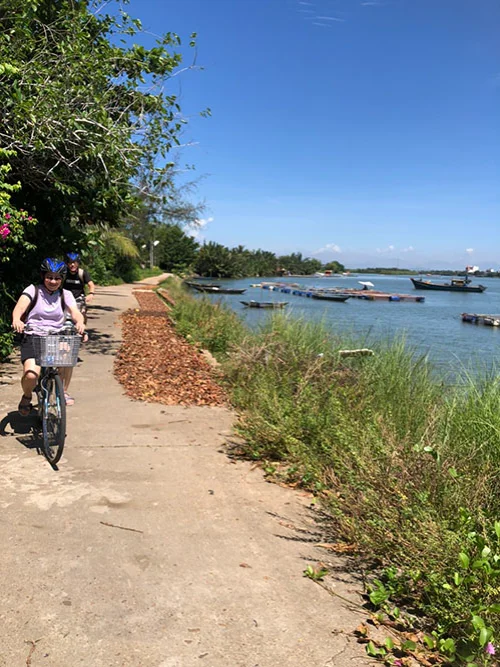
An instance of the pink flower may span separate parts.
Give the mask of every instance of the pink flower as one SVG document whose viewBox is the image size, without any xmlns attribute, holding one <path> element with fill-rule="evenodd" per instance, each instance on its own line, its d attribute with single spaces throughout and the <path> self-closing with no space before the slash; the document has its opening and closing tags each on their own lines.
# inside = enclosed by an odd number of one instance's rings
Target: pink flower
<svg viewBox="0 0 500 667">
<path fill-rule="evenodd" d="M 8 220 L 12 217 L 11 216 L 9 213 L 5 213 L 4 217 Z"/>
<path fill-rule="evenodd" d="M 488 642 L 485 648 L 485 652 L 490 655 L 495 655 L 496 651 L 494 645 L 490 642 Z"/>
<path fill-rule="evenodd" d="M 0 227 L 0 236 L 4 239 L 11 233 L 9 227 L 5 224 Z"/>
<path fill-rule="evenodd" d="M 33 219 L 32 215 L 31 217 L 30 215 L 27 219 L 28 221 L 32 221 Z"/>
</svg>

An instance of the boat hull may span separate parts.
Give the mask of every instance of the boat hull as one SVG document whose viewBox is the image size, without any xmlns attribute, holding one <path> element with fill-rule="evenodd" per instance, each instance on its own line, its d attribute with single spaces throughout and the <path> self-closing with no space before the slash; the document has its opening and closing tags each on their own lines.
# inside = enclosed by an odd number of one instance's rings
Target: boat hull
<svg viewBox="0 0 500 667">
<path fill-rule="evenodd" d="M 282 308 L 286 306 L 288 302 L 268 302 L 246 301 L 241 301 L 242 304 L 247 307 L 254 308 L 277 309 Z"/>
<path fill-rule="evenodd" d="M 335 293 L 325 294 L 313 293 L 312 296 L 313 299 L 338 302 L 344 302 L 348 300 L 352 296 L 348 294 L 333 294 Z"/>
<path fill-rule="evenodd" d="M 485 291 L 486 287 L 482 285 L 473 286 L 471 285 L 454 285 L 450 283 L 442 283 L 442 284 L 410 278 L 416 290 L 417 289 L 423 290 L 446 291 L 474 293 L 481 293 Z"/>
<path fill-rule="evenodd" d="M 184 280 L 184 285 L 188 286 L 188 287 L 196 289 L 199 287 L 202 289 L 211 288 L 220 288 L 220 284 L 211 283 L 201 284 L 194 281 L 192 281 Z"/>
<path fill-rule="evenodd" d="M 200 292 L 210 294 L 243 294 L 246 290 L 246 288 L 239 289 L 235 288 L 210 287 L 198 285 L 194 286 L 193 284 L 194 289 Z"/>
</svg>

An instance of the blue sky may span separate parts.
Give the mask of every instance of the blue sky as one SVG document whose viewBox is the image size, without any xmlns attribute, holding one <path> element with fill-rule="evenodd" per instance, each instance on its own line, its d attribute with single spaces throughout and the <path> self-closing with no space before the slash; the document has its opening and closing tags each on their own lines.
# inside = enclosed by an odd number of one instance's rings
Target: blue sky
<svg viewBox="0 0 500 667">
<path fill-rule="evenodd" d="M 494 0 L 132 0 L 126 9 L 153 33 L 176 31 L 187 45 L 191 31 L 198 32 L 196 63 L 204 68 L 183 72 L 173 79 L 171 90 L 179 94 L 183 112 L 188 121 L 181 161 L 196 166 L 195 176 L 201 177 L 197 195 L 208 204 L 201 236 L 228 246 L 242 245 L 285 253 L 296 251 L 327 261 L 335 258 L 350 267 L 399 265 L 414 268 L 462 268 L 467 264 L 500 268 L 500 4 Z M 196 113 L 209 106 L 213 117 L 204 120 Z M 186 49 L 185 65 L 192 63 L 193 52 Z"/>
</svg>

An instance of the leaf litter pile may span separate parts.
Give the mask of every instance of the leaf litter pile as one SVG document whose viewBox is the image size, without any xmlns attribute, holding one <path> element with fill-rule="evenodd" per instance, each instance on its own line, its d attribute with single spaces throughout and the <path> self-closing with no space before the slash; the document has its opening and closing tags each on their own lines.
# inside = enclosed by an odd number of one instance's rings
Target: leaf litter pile
<svg viewBox="0 0 500 667">
<path fill-rule="evenodd" d="M 127 394 L 133 398 L 171 405 L 195 405 L 218 406 L 227 404 L 227 400 L 223 390 L 216 382 L 215 372 L 203 356 L 202 352 L 188 343 L 176 333 L 174 327 L 169 318 L 167 307 L 154 292 L 135 291 L 134 295 L 140 306 L 139 310 L 125 312 L 122 316 L 122 326 L 123 342 L 115 362 L 115 375 L 124 387 Z"/>
</svg>

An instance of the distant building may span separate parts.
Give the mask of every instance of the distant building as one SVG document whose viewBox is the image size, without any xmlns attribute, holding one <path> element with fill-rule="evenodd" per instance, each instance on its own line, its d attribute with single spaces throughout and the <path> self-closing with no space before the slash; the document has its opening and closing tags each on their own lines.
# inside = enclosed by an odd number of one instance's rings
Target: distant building
<svg viewBox="0 0 500 667">
<path fill-rule="evenodd" d="M 467 274 L 473 274 L 477 272 L 479 272 L 480 269 L 479 266 L 466 266 L 466 268 L 465 269 Z"/>
</svg>

